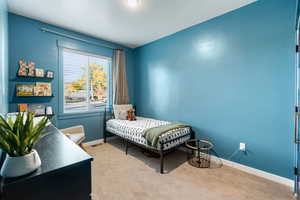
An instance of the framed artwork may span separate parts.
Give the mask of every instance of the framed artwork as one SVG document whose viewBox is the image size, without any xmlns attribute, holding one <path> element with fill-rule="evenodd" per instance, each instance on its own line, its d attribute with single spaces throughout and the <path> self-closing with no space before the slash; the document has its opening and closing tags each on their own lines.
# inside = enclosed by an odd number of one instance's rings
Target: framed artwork
<svg viewBox="0 0 300 200">
<path fill-rule="evenodd" d="M 34 88 L 34 96 L 52 96 L 52 92 L 51 83 L 41 82 L 37 82 Z"/>
<path fill-rule="evenodd" d="M 54 72 L 52 71 L 47 71 L 46 76 L 48 78 L 54 78 Z"/>
<path fill-rule="evenodd" d="M 28 104 L 18 104 L 18 111 L 21 112 L 27 112 L 28 110 Z"/>
<path fill-rule="evenodd" d="M 35 88 L 34 84 L 17 84 L 16 87 L 16 96 L 33 96 L 34 94 L 34 86 Z"/>
<path fill-rule="evenodd" d="M 28 111 L 31 112 L 32 112 L 37 116 L 45 115 L 45 105 L 41 104 L 30 104 L 28 108 Z"/>
<path fill-rule="evenodd" d="M 38 77 L 44 77 L 45 74 L 44 69 L 40 69 L 36 68 L 35 71 L 35 76 Z"/>
<path fill-rule="evenodd" d="M 46 109 L 46 115 L 53 115 L 53 111 L 52 106 L 47 106 Z"/>
</svg>

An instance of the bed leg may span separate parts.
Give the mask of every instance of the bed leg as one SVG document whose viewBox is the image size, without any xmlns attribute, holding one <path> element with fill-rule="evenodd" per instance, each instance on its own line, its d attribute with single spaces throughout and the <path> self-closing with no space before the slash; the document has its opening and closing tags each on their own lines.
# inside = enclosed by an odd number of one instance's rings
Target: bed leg
<svg viewBox="0 0 300 200">
<path fill-rule="evenodd" d="M 160 151 L 160 173 L 163 174 L 164 172 L 164 155 L 163 151 Z"/>
<path fill-rule="evenodd" d="M 104 131 L 103 140 L 104 144 L 105 143 L 107 142 L 106 137 L 106 131 Z"/>
<path fill-rule="evenodd" d="M 126 156 L 128 153 L 128 142 L 129 141 L 125 140 L 125 150 Z"/>
<path fill-rule="evenodd" d="M 191 127 L 191 139 L 195 139 L 195 132 Z"/>
</svg>

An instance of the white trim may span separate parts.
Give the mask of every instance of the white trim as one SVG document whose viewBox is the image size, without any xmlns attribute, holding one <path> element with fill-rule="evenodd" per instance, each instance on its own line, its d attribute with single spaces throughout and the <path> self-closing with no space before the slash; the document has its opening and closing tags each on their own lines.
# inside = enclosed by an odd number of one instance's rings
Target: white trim
<svg viewBox="0 0 300 200">
<path fill-rule="evenodd" d="M 103 139 L 98 139 L 96 140 L 95 140 L 83 143 L 83 145 L 87 146 L 91 146 L 96 145 L 103 143 Z"/>
<path fill-rule="evenodd" d="M 270 173 L 257 169 L 243 165 L 239 163 L 216 157 L 217 156 L 212 156 L 212 159 L 221 159 L 222 163 L 227 166 L 237 169 L 238 169 L 247 173 L 270 180 L 271 181 L 285 185 L 291 187 L 292 189 L 294 185 L 294 181 L 290 179 L 283 177 Z"/>
<path fill-rule="evenodd" d="M 90 146 L 96 145 L 104 143 L 104 139 L 96 139 L 98 140 L 94 140 L 87 142 L 83 143 L 83 145 Z M 112 136 L 114 137 L 109 137 L 108 136 L 107 141 L 113 140 L 119 137 L 115 136 Z"/>
<path fill-rule="evenodd" d="M 69 52 L 70 53 L 74 53 L 82 55 L 91 57 L 95 57 L 103 59 L 110 61 L 112 61 L 112 58 L 110 57 L 100 55 L 96 54 L 88 53 L 83 51 L 71 49 L 66 47 L 63 47 L 63 51 Z"/>
<path fill-rule="evenodd" d="M 215 156 L 211 156 L 211 159 L 214 160 L 221 160 L 224 165 L 240 170 L 253 175 L 264 178 L 277 183 L 285 185 L 291 188 L 295 187 L 294 186 L 294 181 L 290 179 L 283 177 L 270 173 L 257 169 L 235 162 L 231 161 L 221 158 Z M 180 150 L 185 151 L 187 150 L 184 148 L 180 148 Z"/>
<path fill-rule="evenodd" d="M 256 176 L 264 178 L 277 183 L 285 185 L 291 188 L 295 187 L 294 186 L 294 181 L 290 179 L 283 177 L 270 173 L 257 169 L 243 165 L 239 163 L 231 161 L 221 158 L 215 157 L 217 156 L 211 156 L 211 159 L 214 160 L 221 160 L 224 165 L 237 169 Z M 95 140 L 88 142 L 82 144 L 89 146 L 100 144 L 103 143 L 103 139 L 97 139 L 99 140 Z M 115 136 L 107 138 L 108 141 L 111 140 L 118 138 L 117 136 Z M 185 149 L 183 148 L 179 148 L 180 150 L 185 151 Z"/>
<path fill-rule="evenodd" d="M 62 65 L 62 72 L 59 72 L 63 75 L 61 80 L 63 85 L 62 90 L 63 105 L 62 106 L 62 114 L 78 114 L 91 112 L 99 110 L 97 108 L 101 107 L 102 106 L 106 104 L 104 103 L 98 104 L 94 107 L 96 108 L 91 108 L 90 95 L 89 89 L 90 85 L 90 79 L 88 76 L 90 69 L 89 65 L 90 63 L 90 57 L 93 57 L 105 60 L 107 61 L 107 72 L 108 78 L 110 74 L 110 70 L 112 59 L 111 57 L 103 56 L 101 55 L 88 53 L 80 50 L 76 50 L 65 47 L 61 47 L 61 51 L 60 59 L 63 61 L 59 64 Z M 86 87 L 87 97 L 86 99 L 87 107 L 86 109 L 71 111 L 67 111 L 65 108 L 66 103 L 65 94 L 65 83 L 64 74 L 65 70 L 64 59 L 64 52 L 77 54 L 80 55 L 86 56 L 88 59 L 88 66 L 86 66 L 87 70 L 87 80 Z M 109 98 L 110 93 L 109 92 L 110 82 L 110 78 L 109 77 L 107 81 L 108 84 L 107 91 L 106 90 L 108 102 L 109 102 Z"/>
</svg>

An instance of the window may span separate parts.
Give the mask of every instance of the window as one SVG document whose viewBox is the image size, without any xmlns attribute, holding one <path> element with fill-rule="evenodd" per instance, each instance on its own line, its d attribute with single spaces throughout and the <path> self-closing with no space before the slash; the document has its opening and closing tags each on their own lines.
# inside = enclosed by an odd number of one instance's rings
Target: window
<svg viewBox="0 0 300 200">
<path fill-rule="evenodd" d="M 101 105 L 106 104 L 109 99 L 109 69 L 111 65 L 111 58 L 97 55 L 93 55 L 77 51 L 67 49 L 63 49 L 63 63 L 64 99 L 64 113 L 79 112 L 94 111 L 98 109 Z"/>
</svg>

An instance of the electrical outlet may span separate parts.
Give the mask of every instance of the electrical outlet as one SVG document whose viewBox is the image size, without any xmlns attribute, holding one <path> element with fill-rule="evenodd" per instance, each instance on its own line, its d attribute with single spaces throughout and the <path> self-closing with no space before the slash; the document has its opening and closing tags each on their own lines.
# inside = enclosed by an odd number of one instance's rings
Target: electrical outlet
<svg viewBox="0 0 300 200">
<path fill-rule="evenodd" d="M 246 143 L 240 143 L 239 149 L 242 151 L 246 151 Z"/>
</svg>

